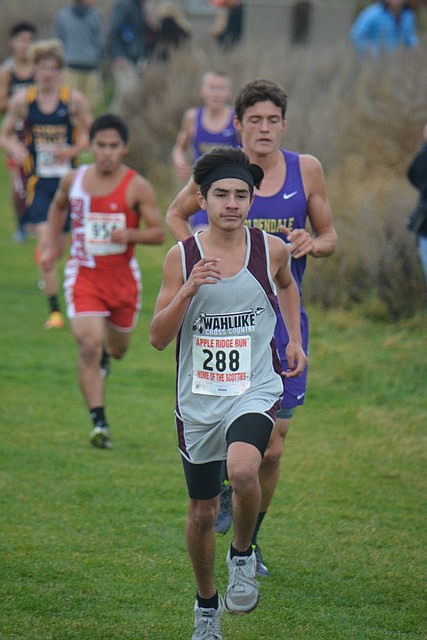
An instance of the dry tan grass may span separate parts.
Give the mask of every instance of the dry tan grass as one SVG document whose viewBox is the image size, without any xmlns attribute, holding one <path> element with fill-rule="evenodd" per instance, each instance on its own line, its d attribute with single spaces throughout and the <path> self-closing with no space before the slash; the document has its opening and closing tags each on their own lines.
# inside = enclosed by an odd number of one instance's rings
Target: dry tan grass
<svg viewBox="0 0 427 640">
<path fill-rule="evenodd" d="M 406 179 L 406 167 L 421 142 L 421 133 L 427 118 L 427 69 L 424 58 L 425 44 L 424 40 L 418 51 L 400 52 L 390 57 L 361 64 L 347 45 L 328 49 L 292 48 L 277 44 L 268 51 L 258 51 L 256 47 L 242 48 L 226 56 L 211 48 L 209 43 L 181 53 L 168 66 L 150 65 L 140 85 L 125 97 L 123 113 L 131 126 L 133 135 L 132 162 L 167 191 L 173 186 L 170 152 L 183 111 L 198 102 L 199 78 L 204 71 L 213 67 L 227 68 L 236 88 L 251 78 L 264 77 L 280 82 L 289 95 L 288 126 L 284 140 L 286 148 L 317 155 L 325 168 L 328 191 L 339 236 L 339 248 L 334 258 L 309 263 L 305 289 L 306 298 L 329 306 L 363 301 L 373 297 L 380 303 L 369 307 L 378 315 L 395 318 L 414 313 L 422 300 L 423 281 L 414 237 L 405 229 L 404 219 L 415 203 L 417 195 Z"/>
<path fill-rule="evenodd" d="M 368 293 L 383 303 L 388 314 L 392 317 L 413 313 L 424 289 L 414 237 L 405 229 L 404 219 L 416 202 L 417 195 L 406 180 L 406 167 L 421 142 L 421 133 L 427 118 L 427 67 L 425 60 L 427 40 L 424 35 L 417 51 L 400 51 L 389 58 L 360 63 L 347 42 L 329 48 L 303 47 L 296 48 L 276 41 L 268 49 L 258 47 L 256 41 L 226 54 L 219 51 L 210 40 L 194 38 L 190 47 L 176 54 L 169 64 L 150 63 L 140 80 L 123 99 L 122 114 L 130 127 L 132 144 L 129 162 L 152 179 L 161 193 L 160 198 L 165 207 L 177 188 L 172 170 L 170 154 L 184 109 L 199 103 L 199 83 L 202 72 L 214 68 L 228 69 L 236 91 L 244 82 L 257 77 L 265 77 L 280 83 L 289 95 L 288 126 L 284 140 L 286 148 L 318 156 L 325 169 L 328 191 L 339 236 L 339 246 L 336 255 L 328 260 L 310 261 L 305 286 L 305 298 L 328 305 L 345 304 L 366 299 Z M 61 0 L 46 0 L 38 6 L 28 7 L 26 18 L 36 22 L 42 35 L 48 34 L 55 9 L 64 4 Z M 13 21 L 22 18 L 22 7 L 0 0 L 3 36 Z M 107 17 L 112 0 L 100 0 L 99 5 Z"/>
</svg>

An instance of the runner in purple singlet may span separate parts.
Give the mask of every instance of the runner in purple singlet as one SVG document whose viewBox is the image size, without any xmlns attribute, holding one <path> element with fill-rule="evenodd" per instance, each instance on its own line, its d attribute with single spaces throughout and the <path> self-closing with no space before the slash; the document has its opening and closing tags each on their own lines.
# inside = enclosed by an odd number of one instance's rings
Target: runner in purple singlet
<svg viewBox="0 0 427 640">
<path fill-rule="evenodd" d="M 187 154 L 191 146 L 192 152 L 192 163 L 215 147 L 224 146 L 238 147 L 239 143 L 234 124 L 234 109 L 229 103 L 231 96 L 231 82 L 229 76 L 221 71 L 209 71 L 204 74 L 202 78 L 200 93 L 204 106 L 191 108 L 185 112 L 172 154 L 178 179 L 186 180 L 190 177 L 191 165 L 187 159 Z M 206 211 L 198 210 L 192 217 L 190 221 L 193 231 L 208 226 Z"/>
</svg>

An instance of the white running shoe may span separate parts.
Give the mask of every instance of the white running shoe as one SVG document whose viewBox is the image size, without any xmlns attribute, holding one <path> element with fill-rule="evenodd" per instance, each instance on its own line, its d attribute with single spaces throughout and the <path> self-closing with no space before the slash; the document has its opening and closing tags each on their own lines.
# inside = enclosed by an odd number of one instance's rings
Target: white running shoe
<svg viewBox="0 0 427 640">
<path fill-rule="evenodd" d="M 110 435 L 109 427 L 102 423 L 98 423 L 93 429 L 90 434 L 90 440 L 93 446 L 100 449 L 110 449 L 112 446 L 111 442 Z"/>
<path fill-rule="evenodd" d="M 194 629 L 192 637 L 192 640 L 222 640 L 222 637 L 220 625 L 224 609 L 224 604 L 220 595 L 218 593 L 218 609 L 198 607 L 197 599 L 194 607 L 195 617 Z"/>
<path fill-rule="evenodd" d="M 228 575 L 228 585 L 225 597 L 225 606 L 227 611 L 233 614 L 248 613 L 256 607 L 259 601 L 259 585 L 255 578 L 256 574 L 256 558 L 254 549 L 249 557 L 235 556 L 231 559 L 229 550 L 227 555 Z"/>
</svg>

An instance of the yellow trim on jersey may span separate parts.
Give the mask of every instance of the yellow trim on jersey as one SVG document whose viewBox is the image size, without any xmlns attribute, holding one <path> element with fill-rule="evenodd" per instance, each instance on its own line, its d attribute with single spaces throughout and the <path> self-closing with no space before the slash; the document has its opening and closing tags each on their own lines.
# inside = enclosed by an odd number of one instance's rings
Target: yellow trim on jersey
<svg viewBox="0 0 427 640">
<path fill-rule="evenodd" d="M 39 178 L 38 177 L 37 175 L 33 174 L 28 179 L 26 185 L 26 206 L 29 207 L 32 203 L 34 199 L 35 193 L 35 188 Z"/>
<path fill-rule="evenodd" d="M 59 98 L 63 103 L 67 104 L 70 100 L 70 93 L 71 95 L 70 87 L 67 85 L 62 85 L 60 89 Z"/>
<path fill-rule="evenodd" d="M 68 104 L 70 100 L 71 91 L 69 85 L 61 85 L 59 92 L 59 100 L 63 102 L 64 104 Z M 27 95 L 27 100 L 29 104 L 35 102 L 37 98 L 37 89 L 36 85 L 32 85 L 28 88 Z"/>
<path fill-rule="evenodd" d="M 30 104 L 36 101 L 37 95 L 37 88 L 35 85 L 31 85 L 28 89 L 27 94 L 27 100 L 29 104 Z"/>
</svg>

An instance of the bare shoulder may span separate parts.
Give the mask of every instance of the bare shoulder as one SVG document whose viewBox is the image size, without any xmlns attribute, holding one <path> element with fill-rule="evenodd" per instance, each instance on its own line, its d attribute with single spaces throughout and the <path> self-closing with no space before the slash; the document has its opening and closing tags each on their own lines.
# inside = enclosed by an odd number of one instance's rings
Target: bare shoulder
<svg viewBox="0 0 427 640">
<path fill-rule="evenodd" d="M 308 154 L 300 154 L 300 164 L 302 172 L 311 173 L 319 172 L 323 173 L 323 168 L 321 163 L 318 158 L 312 155 Z"/>
<path fill-rule="evenodd" d="M 182 270 L 181 266 L 182 262 L 181 254 L 181 250 L 178 244 L 174 244 L 167 252 L 164 262 L 163 267 L 164 276 L 169 280 L 175 280 L 182 281 Z"/>
<path fill-rule="evenodd" d="M 287 252 L 286 246 L 282 239 L 267 232 L 267 238 L 270 254 L 275 253 L 279 254 L 283 254 Z"/>
<path fill-rule="evenodd" d="M 9 120 L 15 121 L 17 119 L 23 119 L 27 118 L 29 105 L 27 97 L 27 89 L 23 88 L 18 90 L 10 99 L 7 108 L 6 114 Z"/>
<path fill-rule="evenodd" d="M 302 179 L 307 195 L 314 193 L 324 188 L 324 171 L 321 163 L 315 156 L 307 154 L 300 155 L 300 164 Z"/>
<path fill-rule="evenodd" d="M 70 89 L 70 99 L 72 103 L 76 104 L 80 104 L 85 103 L 86 99 L 82 92 L 76 89 Z"/>
<path fill-rule="evenodd" d="M 183 119 L 183 123 L 192 124 L 195 120 L 198 108 L 194 107 L 190 107 L 184 112 Z"/>
<path fill-rule="evenodd" d="M 78 169 L 72 169 L 65 174 L 61 181 L 62 187 L 64 190 L 68 191 L 73 183 L 75 179 Z"/>
<path fill-rule="evenodd" d="M 70 89 L 70 109 L 73 115 L 82 115 L 82 114 L 90 111 L 89 104 L 84 94 L 80 91 L 76 89 Z"/>
<path fill-rule="evenodd" d="M 11 77 L 11 73 L 10 66 L 5 62 L 0 65 L 0 81 L 9 83 Z"/>
<path fill-rule="evenodd" d="M 288 261 L 288 251 L 285 244 L 281 238 L 272 235 L 267 232 L 268 248 L 269 248 L 270 260 L 272 264 L 274 263 L 278 265 L 284 261 Z"/>
<path fill-rule="evenodd" d="M 185 135 L 187 137 L 192 137 L 195 127 L 197 110 L 194 106 L 185 111 L 182 118 L 180 132 L 181 136 Z"/>
<path fill-rule="evenodd" d="M 129 183 L 129 188 L 136 193 L 150 195 L 154 193 L 154 188 L 150 181 L 145 178 L 140 174 L 136 172 L 131 179 Z M 125 165 L 125 169 L 129 170 L 129 167 Z"/>
<path fill-rule="evenodd" d="M 154 187 L 150 182 L 139 173 L 135 173 L 130 180 L 126 189 L 126 199 L 129 207 L 139 212 L 141 216 L 147 219 L 147 216 L 152 216 L 154 212 L 158 212 Z M 125 165 L 128 170 L 130 168 Z"/>
<path fill-rule="evenodd" d="M 28 93 L 28 88 L 22 88 L 18 89 L 10 99 L 9 105 L 9 109 L 11 110 L 18 109 L 16 110 L 28 109 L 28 101 L 27 97 Z"/>
</svg>

